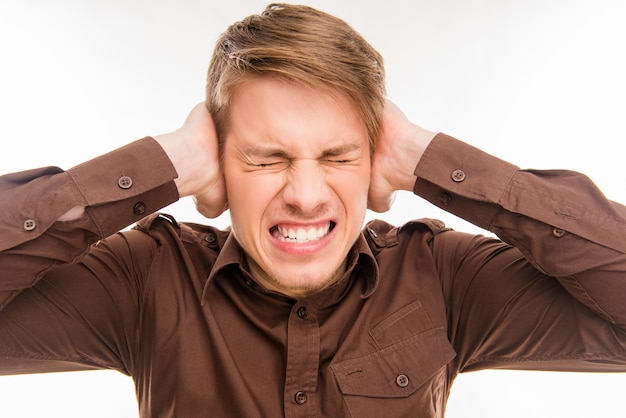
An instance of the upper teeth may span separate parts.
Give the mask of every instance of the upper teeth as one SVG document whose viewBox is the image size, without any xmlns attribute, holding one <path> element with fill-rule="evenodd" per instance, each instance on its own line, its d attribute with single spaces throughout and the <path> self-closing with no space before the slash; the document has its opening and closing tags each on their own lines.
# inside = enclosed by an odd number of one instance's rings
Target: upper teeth
<svg viewBox="0 0 626 418">
<path fill-rule="evenodd" d="M 314 241 L 322 238 L 329 232 L 330 224 L 325 225 L 325 226 L 317 228 L 313 227 L 305 228 L 302 227 L 298 228 L 287 228 L 279 226 L 278 231 L 277 238 L 278 238 L 284 241 L 297 242 L 305 242 Z"/>
</svg>

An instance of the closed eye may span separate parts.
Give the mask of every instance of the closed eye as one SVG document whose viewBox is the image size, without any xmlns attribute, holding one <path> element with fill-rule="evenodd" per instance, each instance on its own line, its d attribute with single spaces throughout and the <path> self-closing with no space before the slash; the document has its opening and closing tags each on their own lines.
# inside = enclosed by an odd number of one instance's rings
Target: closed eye
<svg viewBox="0 0 626 418">
<path fill-rule="evenodd" d="M 291 159 L 289 155 L 285 152 L 283 150 L 260 146 L 254 146 L 247 149 L 241 153 L 243 161 L 250 167 L 254 169 L 279 168 L 289 163 Z"/>
<path fill-rule="evenodd" d="M 291 165 L 291 160 L 285 158 L 267 157 L 255 157 L 248 159 L 247 163 L 251 170 L 270 170 L 268 171 L 283 170 Z"/>
<path fill-rule="evenodd" d="M 332 163 L 341 164 L 347 164 L 356 161 L 356 159 L 326 159 L 325 161 Z"/>
<path fill-rule="evenodd" d="M 354 163 L 358 161 L 361 155 L 361 149 L 358 145 L 352 144 L 348 144 L 325 150 L 321 157 L 323 161 L 334 164 L 341 165 Z"/>
<path fill-rule="evenodd" d="M 280 164 L 284 162 L 282 161 L 278 162 L 278 161 L 276 162 L 263 163 L 253 164 L 253 165 L 260 168 L 267 168 L 279 165 Z"/>
</svg>

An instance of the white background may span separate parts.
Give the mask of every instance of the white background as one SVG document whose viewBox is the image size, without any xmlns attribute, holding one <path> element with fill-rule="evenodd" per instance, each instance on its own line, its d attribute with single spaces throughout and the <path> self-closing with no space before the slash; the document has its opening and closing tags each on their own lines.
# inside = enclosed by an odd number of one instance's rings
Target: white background
<svg viewBox="0 0 626 418">
<path fill-rule="evenodd" d="M 622 0 L 481 0 L 312 0 L 308 3 L 346 19 L 385 55 L 389 95 L 415 121 L 432 130 L 444 131 L 525 168 L 571 168 L 590 175 L 610 199 L 626 202 L 623 141 L 626 104 L 626 12 Z M 0 173 L 47 165 L 70 166 L 141 137 L 174 130 L 182 123 L 189 109 L 203 98 L 205 72 L 215 39 L 230 23 L 263 9 L 267 2 L 255 0 L 202 1 L 126 0 L 0 0 Z M 575 374 L 497 371 L 461 375 L 453 388 L 447 417 L 530 417 L 626 417 L 626 375 Z M 1 417 L 137 417 L 137 411 L 131 379 L 113 372 L 84 372 L 0 378 Z M 446 215 L 420 199 L 404 194 L 383 218 L 395 223 L 422 216 L 441 218 L 456 229 L 479 233 L 479 229 Z M 166 209 L 180 220 L 207 222 L 194 212 L 191 201 L 185 199 Z M 224 227 L 229 221 L 225 215 L 213 222 Z"/>
</svg>

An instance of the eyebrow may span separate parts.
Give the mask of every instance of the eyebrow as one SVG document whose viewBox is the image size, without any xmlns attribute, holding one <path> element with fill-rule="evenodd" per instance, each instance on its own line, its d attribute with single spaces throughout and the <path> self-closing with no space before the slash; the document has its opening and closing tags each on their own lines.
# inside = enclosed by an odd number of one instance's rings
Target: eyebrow
<svg viewBox="0 0 626 418">
<path fill-rule="evenodd" d="M 285 151 L 279 148 L 271 146 L 258 145 L 254 145 L 245 149 L 244 152 L 247 155 L 261 157 L 272 157 L 283 158 L 287 159 L 290 158 L 289 154 Z"/>
<path fill-rule="evenodd" d="M 347 143 L 349 144 L 344 144 L 324 150 L 321 156 L 322 158 L 333 157 L 344 155 L 354 151 L 358 151 L 361 147 L 357 144 Z"/>
<path fill-rule="evenodd" d="M 244 150 L 245 155 L 260 157 L 270 157 L 288 159 L 294 158 L 285 150 L 273 146 L 257 145 L 252 145 Z M 319 158 L 335 157 L 347 154 L 351 152 L 360 150 L 361 146 L 357 144 L 347 143 L 348 144 L 343 144 L 323 150 Z"/>
</svg>

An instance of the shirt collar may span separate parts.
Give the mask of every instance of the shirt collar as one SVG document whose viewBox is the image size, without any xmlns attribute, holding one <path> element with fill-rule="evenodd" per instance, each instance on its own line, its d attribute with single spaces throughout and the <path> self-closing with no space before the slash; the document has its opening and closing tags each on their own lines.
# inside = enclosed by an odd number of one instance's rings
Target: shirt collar
<svg viewBox="0 0 626 418">
<path fill-rule="evenodd" d="M 361 295 L 362 298 L 367 298 L 373 294 L 377 287 L 379 282 L 379 271 L 377 262 L 373 253 L 363 233 L 361 233 L 358 238 L 351 252 L 353 255 L 348 264 L 348 271 L 353 271 L 356 267 L 359 271 L 358 273 L 362 278 L 363 282 L 363 292 Z"/>
<path fill-rule="evenodd" d="M 363 287 L 362 298 L 368 298 L 375 290 L 378 285 L 379 279 L 379 272 L 376 260 L 362 232 L 358 237 L 354 245 L 348 253 L 348 260 L 347 273 L 342 280 L 355 272 L 358 276 L 356 282 L 362 283 Z M 231 232 L 227 238 L 219 254 L 204 286 L 201 303 L 204 304 L 209 287 L 215 278 L 218 272 L 229 266 L 234 265 L 241 269 L 244 264 L 244 254 L 243 250 Z"/>
</svg>

